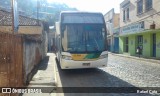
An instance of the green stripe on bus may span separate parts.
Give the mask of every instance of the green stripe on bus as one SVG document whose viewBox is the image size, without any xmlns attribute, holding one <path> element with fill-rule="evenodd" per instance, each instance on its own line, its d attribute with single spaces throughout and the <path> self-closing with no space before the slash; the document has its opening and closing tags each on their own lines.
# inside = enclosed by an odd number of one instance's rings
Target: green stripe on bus
<svg viewBox="0 0 160 96">
<path fill-rule="evenodd" d="M 101 53 L 95 53 L 91 54 L 87 54 L 84 58 L 85 59 L 94 59 L 99 58 L 99 57 Z"/>
</svg>

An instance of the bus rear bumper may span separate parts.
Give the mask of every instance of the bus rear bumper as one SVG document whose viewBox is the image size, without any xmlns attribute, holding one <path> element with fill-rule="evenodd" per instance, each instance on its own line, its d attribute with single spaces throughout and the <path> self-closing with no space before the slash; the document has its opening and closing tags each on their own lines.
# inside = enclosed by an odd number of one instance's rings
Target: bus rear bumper
<svg viewBox="0 0 160 96">
<path fill-rule="evenodd" d="M 69 60 L 61 59 L 61 63 L 60 66 L 61 64 L 61 69 L 73 69 L 88 68 L 93 68 L 102 67 L 106 67 L 107 65 L 108 59 L 106 58 L 102 58 L 104 59 L 100 59 L 91 61 L 79 61 Z"/>
</svg>

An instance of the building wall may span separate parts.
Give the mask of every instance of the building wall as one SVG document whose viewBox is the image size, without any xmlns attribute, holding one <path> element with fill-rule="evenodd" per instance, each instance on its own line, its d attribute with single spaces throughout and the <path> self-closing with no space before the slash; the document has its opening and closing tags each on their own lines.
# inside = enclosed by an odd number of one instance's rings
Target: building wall
<svg viewBox="0 0 160 96">
<path fill-rule="evenodd" d="M 146 57 L 151 57 L 152 55 L 152 51 L 151 53 L 152 49 L 151 51 L 152 45 L 152 41 L 151 34 L 147 33 L 143 35 L 143 41 L 144 39 L 143 44 L 143 56 Z"/>
<path fill-rule="evenodd" d="M 137 38 L 137 36 L 142 35 L 143 37 L 143 47 L 142 52 L 143 50 L 142 55 L 142 57 L 148 58 L 153 57 L 153 36 L 152 38 L 153 33 L 156 33 L 156 58 L 159 59 L 160 57 L 160 31 L 154 32 L 150 31 L 152 32 L 144 33 L 135 34 L 124 36 L 120 36 L 119 39 L 119 44 L 120 48 L 119 49 L 119 53 L 125 53 L 124 51 L 125 47 L 124 49 L 124 42 L 126 41 L 124 41 L 127 36 L 129 39 L 129 49 L 128 54 L 132 56 L 137 56 L 136 51 L 137 45 L 138 47 L 137 41 L 138 43 Z"/>
<path fill-rule="evenodd" d="M 159 58 L 160 58 L 160 31 L 159 31 L 156 36 L 156 42 L 157 40 L 156 44 L 157 46 L 156 49 L 156 57 Z"/>
<path fill-rule="evenodd" d="M 114 15 L 114 9 L 111 9 L 111 10 L 107 12 L 104 16 L 105 22 L 106 22 L 107 32 L 108 35 L 113 35 L 113 28 L 114 24 L 113 26 L 114 18 L 113 19 Z"/>
<path fill-rule="evenodd" d="M 143 13 L 139 15 L 137 15 L 137 0 L 125 0 L 120 4 L 123 5 L 126 1 L 130 1 L 129 9 L 129 13 L 130 17 L 128 21 L 127 19 L 124 23 L 123 20 L 123 10 L 125 9 L 121 8 L 120 11 L 120 27 L 127 26 L 125 25 L 131 24 L 135 22 L 138 22 L 142 20 L 143 21 L 145 21 L 145 29 L 149 29 L 151 24 L 154 22 L 152 21 L 154 21 L 156 25 L 156 29 L 159 29 L 160 27 L 160 21 L 159 23 L 160 19 L 160 15 L 159 16 L 158 14 L 156 15 L 150 16 L 153 14 L 155 14 L 159 12 L 159 15 L 160 13 L 160 5 L 159 7 L 160 3 L 160 0 L 152 0 L 153 4 L 152 5 L 153 7 L 154 8 L 149 11 L 145 12 L 145 4 L 143 4 Z M 144 3 L 145 0 L 143 0 Z"/>
<path fill-rule="evenodd" d="M 25 76 L 27 76 L 31 71 L 34 67 L 35 65 L 39 63 L 40 59 L 42 59 L 42 56 L 41 45 L 38 43 L 27 41 L 25 41 L 23 47 L 24 45 L 24 58 L 25 72 L 26 73 Z M 37 58 L 37 56 L 39 57 L 41 58 Z"/>
<path fill-rule="evenodd" d="M 119 13 L 115 13 L 113 18 L 114 18 L 113 24 L 114 22 L 114 28 L 115 28 L 119 27 L 120 21 L 119 22 L 120 18 L 119 19 L 120 14 Z"/>
<path fill-rule="evenodd" d="M 132 56 L 136 55 L 135 51 L 136 53 L 136 36 L 135 35 L 131 35 L 130 37 L 129 35 L 129 51 L 131 56 Z"/>
<path fill-rule="evenodd" d="M 124 46 L 124 37 L 119 37 L 119 53 L 122 54 L 124 50 L 123 51 L 124 48 L 123 44 Z"/>
<path fill-rule="evenodd" d="M 113 23 L 114 19 L 113 21 L 114 17 L 113 19 L 114 13 L 114 9 L 111 9 L 111 10 L 107 12 L 104 16 L 106 24 L 107 32 L 107 37 L 108 47 L 108 51 L 111 51 L 112 53 L 113 49 L 113 42 L 114 44 L 113 37 L 113 25 L 114 27 Z"/>
<path fill-rule="evenodd" d="M 107 12 L 104 16 L 106 24 L 107 32 L 108 36 L 107 34 L 107 41 L 108 43 L 109 41 L 108 46 L 109 51 L 114 52 L 117 50 L 114 50 L 118 48 L 115 48 L 115 37 L 116 37 L 118 36 L 114 36 L 114 29 L 118 27 L 119 27 L 119 14 L 118 13 L 114 13 L 114 9 L 111 9 L 111 10 Z"/>
<path fill-rule="evenodd" d="M 160 59 L 160 23 L 160 4 L 160 0 L 152 0 L 152 9 L 148 10 L 150 11 L 145 11 L 145 0 L 143 0 L 143 11 L 141 14 L 137 14 L 137 0 L 125 0 L 119 5 L 121 6 L 120 13 L 120 24 L 121 30 L 119 38 L 119 45 L 120 47 L 119 52 L 122 53 L 126 53 L 125 50 L 125 38 L 128 37 L 128 43 L 129 47 L 128 54 L 132 56 L 137 56 L 136 49 L 138 46 L 138 36 L 140 36 L 140 34 L 143 38 L 143 42 L 142 47 L 143 45 L 142 52 L 142 57 L 151 58 L 153 57 L 159 59 Z M 123 20 L 123 10 L 127 10 L 125 9 L 129 8 L 129 19 Z M 155 44 L 156 50 L 156 56 L 154 57 L 153 52 L 154 54 L 153 41 L 153 34 L 156 34 L 156 46 Z M 155 24 L 155 29 L 153 29 L 152 30 L 151 25 Z M 140 25 L 143 20 L 144 22 L 144 27 L 143 27 Z"/>
</svg>

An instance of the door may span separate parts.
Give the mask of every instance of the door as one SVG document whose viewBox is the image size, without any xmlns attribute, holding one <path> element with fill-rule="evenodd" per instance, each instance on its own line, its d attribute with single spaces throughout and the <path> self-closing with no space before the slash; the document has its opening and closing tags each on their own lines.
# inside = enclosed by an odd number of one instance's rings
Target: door
<svg viewBox="0 0 160 96">
<path fill-rule="evenodd" d="M 118 37 L 114 37 L 114 52 L 118 53 L 119 51 L 119 38 Z"/>
<path fill-rule="evenodd" d="M 125 37 L 124 42 L 124 52 L 127 52 L 128 54 L 129 48 L 128 41 L 128 37 Z"/>
<path fill-rule="evenodd" d="M 153 41 L 153 57 L 156 57 L 156 34 L 154 34 L 152 35 Z"/>
<path fill-rule="evenodd" d="M 140 47 L 140 53 L 142 56 L 143 52 L 143 36 L 141 35 L 139 35 L 137 39 L 138 39 L 138 46 L 136 47 Z"/>
<path fill-rule="evenodd" d="M 108 51 L 111 51 L 111 39 L 109 39 L 107 40 L 108 44 Z"/>
</svg>

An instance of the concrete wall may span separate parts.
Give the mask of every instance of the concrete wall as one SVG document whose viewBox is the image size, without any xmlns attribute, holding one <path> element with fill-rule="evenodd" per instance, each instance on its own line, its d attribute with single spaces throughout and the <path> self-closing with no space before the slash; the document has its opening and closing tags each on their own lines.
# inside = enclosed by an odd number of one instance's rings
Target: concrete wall
<svg viewBox="0 0 160 96">
<path fill-rule="evenodd" d="M 25 78 L 25 82 L 27 79 L 28 75 L 32 70 L 35 66 L 36 65 L 41 61 L 39 60 L 42 60 L 43 55 L 43 51 L 41 43 L 29 41 L 25 41 L 23 44 L 23 48 L 24 52 L 23 50 L 24 54 L 23 56 L 24 60 L 24 66 L 25 72 L 24 70 L 25 74 L 24 73 L 25 77 L 24 75 Z"/>
<path fill-rule="evenodd" d="M 41 44 L 43 52 L 43 56 L 44 58 L 47 54 L 48 50 L 48 33 L 47 35 L 48 32 L 47 31 L 43 31 L 43 35 L 42 46 Z"/>
<path fill-rule="evenodd" d="M 115 13 L 114 18 L 113 16 L 114 20 L 113 18 L 114 22 L 113 20 L 114 26 L 114 28 L 116 28 L 120 26 L 119 23 L 120 25 L 120 20 L 119 22 L 120 18 L 119 19 L 120 14 L 119 13 Z"/>
<path fill-rule="evenodd" d="M 19 26 L 18 33 L 19 34 L 42 34 L 42 27 L 40 26 Z M 0 26 L 0 32 L 12 33 L 12 26 Z"/>
</svg>

